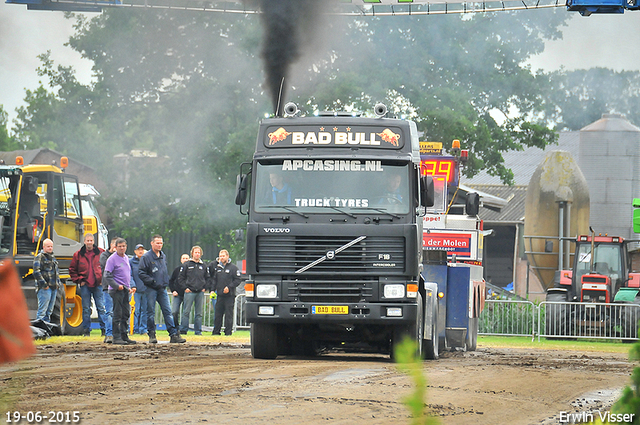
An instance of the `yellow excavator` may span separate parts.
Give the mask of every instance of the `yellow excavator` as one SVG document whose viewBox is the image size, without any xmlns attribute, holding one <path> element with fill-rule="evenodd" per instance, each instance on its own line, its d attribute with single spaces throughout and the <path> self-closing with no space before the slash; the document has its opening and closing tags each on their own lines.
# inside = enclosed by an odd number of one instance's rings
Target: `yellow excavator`
<svg viewBox="0 0 640 425">
<path fill-rule="evenodd" d="M 58 290 L 58 299 L 51 321 L 61 326 L 63 334 L 82 334 L 82 307 L 81 298 L 69 276 L 68 268 L 73 255 L 83 244 L 84 226 L 80 187 L 77 177 L 63 172 L 69 163 L 66 157 L 61 158 L 59 167 L 55 165 L 23 165 L 23 159 L 18 157 L 15 165 L 0 164 L 0 254 L 4 259 L 13 261 L 22 280 L 22 286 L 27 300 L 30 316 L 33 319 L 37 310 L 37 301 L 35 293 L 36 284 L 32 274 L 34 257 L 42 248 L 42 241 L 49 237 L 54 243 L 54 253 L 59 263 L 61 281 L 65 291 Z"/>
</svg>

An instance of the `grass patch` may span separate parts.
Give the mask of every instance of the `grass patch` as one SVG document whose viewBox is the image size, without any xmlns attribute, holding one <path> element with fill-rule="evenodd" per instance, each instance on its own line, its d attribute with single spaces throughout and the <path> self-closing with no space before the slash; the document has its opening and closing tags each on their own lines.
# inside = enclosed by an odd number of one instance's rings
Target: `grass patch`
<svg viewBox="0 0 640 425">
<path fill-rule="evenodd" d="M 250 337 L 248 330 L 239 330 L 231 336 L 219 335 L 214 336 L 209 332 L 203 332 L 203 335 L 197 336 L 191 332 L 183 336 L 187 341 L 200 342 L 206 342 L 219 343 L 223 342 L 238 343 L 249 343 Z M 82 342 L 84 341 L 89 342 L 101 343 L 105 340 L 100 334 L 100 330 L 93 330 L 90 336 L 72 336 L 68 335 L 62 336 L 56 336 L 43 340 L 35 340 L 35 346 Z M 157 331 L 156 335 L 159 341 L 169 341 L 169 335 L 167 331 Z M 130 338 L 141 343 L 148 342 L 148 337 L 145 335 L 130 335 Z"/>
<path fill-rule="evenodd" d="M 533 342 L 530 337 L 511 337 L 489 336 L 478 335 L 478 347 L 509 348 L 521 348 L 545 350 L 563 350 L 584 351 L 617 353 L 628 353 L 631 346 L 632 345 L 615 340 L 609 341 L 581 339 L 577 340 L 562 340 L 541 338 L 539 342 L 537 336 Z"/>
<path fill-rule="evenodd" d="M 539 342 L 537 338 L 533 341 L 528 337 L 507 337 L 478 335 L 478 348 L 522 348 L 536 350 L 563 350 L 620 353 L 628 353 L 632 345 L 618 341 L 586 340 L 559 340 L 542 338 Z M 239 330 L 231 336 L 212 336 L 210 332 L 199 336 L 190 333 L 184 336 L 188 344 L 190 341 L 201 343 L 225 343 L 223 342 L 249 344 L 250 340 L 250 332 L 246 330 Z M 35 341 L 35 345 L 46 345 L 88 341 L 102 344 L 104 337 L 100 336 L 100 330 L 93 330 L 90 337 L 76 336 L 58 336 Z M 169 341 L 168 331 L 157 331 L 156 335 L 160 341 Z M 132 335 L 131 338 L 141 343 L 147 342 L 149 337 L 141 335 Z"/>
</svg>

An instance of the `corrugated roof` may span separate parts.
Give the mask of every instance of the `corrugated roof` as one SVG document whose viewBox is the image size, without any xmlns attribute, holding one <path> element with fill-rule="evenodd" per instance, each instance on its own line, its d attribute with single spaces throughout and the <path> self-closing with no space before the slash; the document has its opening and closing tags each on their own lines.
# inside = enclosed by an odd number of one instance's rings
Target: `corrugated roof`
<svg viewBox="0 0 640 425">
<path fill-rule="evenodd" d="M 559 137 L 558 144 L 551 145 L 547 146 L 545 150 L 536 147 L 526 148 L 522 151 L 512 151 L 503 153 L 504 162 L 506 167 L 512 170 L 514 174 L 514 184 L 520 186 L 529 184 L 531 177 L 544 158 L 547 152 L 555 150 L 559 150 L 568 151 L 577 163 L 579 152 L 580 132 L 576 131 L 571 132 L 560 132 Z M 500 178 L 496 176 L 491 176 L 485 171 L 482 172 L 470 179 L 465 179 L 462 183 L 474 187 L 474 185 L 502 185 Z"/>
<path fill-rule="evenodd" d="M 524 222 L 525 202 L 527 186 L 523 185 L 511 186 L 497 185 L 473 184 L 465 183 L 469 186 L 479 191 L 508 200 L 507 204 L 498 212 L 485 208 L 480 208 L 479 217 L 487 223 L 496 222 Z"/>
</svg>

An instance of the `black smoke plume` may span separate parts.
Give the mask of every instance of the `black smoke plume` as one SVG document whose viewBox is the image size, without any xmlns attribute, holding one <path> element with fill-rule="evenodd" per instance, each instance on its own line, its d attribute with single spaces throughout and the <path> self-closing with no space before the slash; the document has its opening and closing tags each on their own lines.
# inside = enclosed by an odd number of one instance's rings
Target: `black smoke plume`
<svg viewBox="0 0 640 425">
<path fill-rule="evenodd" d="M 261 17 L 264 32 L 262 52 L 266 76 L 266 86 L 271 96 L 276 115 L 281 116 L 285 97 L 285 93 L 292 64 L 303 54 L 303 50 L 312 42 L 319 23 L 319 16 L 328 12 L 322 8 L 328 6 L 328 2 L 317 0 L 260 0 Z"/>
</svg>

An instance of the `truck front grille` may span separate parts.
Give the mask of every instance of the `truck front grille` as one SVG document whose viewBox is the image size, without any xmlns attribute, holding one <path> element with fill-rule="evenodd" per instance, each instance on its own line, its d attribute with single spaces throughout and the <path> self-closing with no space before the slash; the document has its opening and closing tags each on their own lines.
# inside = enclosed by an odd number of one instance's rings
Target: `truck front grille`
<svg viewBox="0 0 640 425">
<path fill-rule="evenodd" d="M 349 236 L 277 236 L 265 235 L 257 238 L 257 271 L 261 273 L 284 275 L 292 275 L 297 271 L 324 256 L 330 257 L 329 252 L 333 252 L 356 238 Z M 374 275 L 403 272 L 405 267 L 405 242 L 403 237 L 377 237 L 368 237 L 344 250 L 338 253 L 331 259 L 326 259 L 300 274 L 318 275 L 357 274 L 368 273 Z"/>
</svg>

